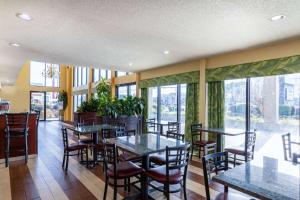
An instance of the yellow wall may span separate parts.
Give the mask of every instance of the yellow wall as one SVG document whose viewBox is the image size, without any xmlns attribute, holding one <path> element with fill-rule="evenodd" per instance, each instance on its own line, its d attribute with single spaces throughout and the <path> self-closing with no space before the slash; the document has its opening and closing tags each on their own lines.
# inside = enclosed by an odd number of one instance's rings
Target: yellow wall
<svg viewBox="0 0 300 200">
<path fill-rule="evenodd" d="M 69 68 L 66 66 L 60 66 L 60 87 L 58 88 L 48 87 L 44 87 L 30 86 L 30 61 L 27 61 L 22 68 L 17 78 L 16 82 L 14 86 L 3 86 L 0 91 L 0 98 L 6 100 L 10 101 L 11 104 L 10 107 L 11 112 L 29 112 L 30 110 L 30 91 L 37 91 L 58 92 L 64 90 L 68 91 L 67 89 L 68 83 L 66 80 L 69 75 L 68 70 L 69 72 Z M 69 105 L 65 114 L 65 120 L 68 120 L 70 118 L 68 109 Z M 70 93 L 68 92 L 68 94 L 72 94 Z"/>
</svg>

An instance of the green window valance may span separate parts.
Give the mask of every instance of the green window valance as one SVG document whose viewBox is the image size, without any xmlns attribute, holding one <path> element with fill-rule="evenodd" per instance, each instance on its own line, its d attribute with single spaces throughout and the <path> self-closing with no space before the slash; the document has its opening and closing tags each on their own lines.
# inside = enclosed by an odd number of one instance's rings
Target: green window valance
<svg viewBox="0 0 300 200">
<path fill-rule="evenodd" d="M 242 64 L 223 67 L 212 69 L 206 69 L 206 82 L 236 79 L 254 77 L 258 77 L 267 76 L 287 74 L 296 73 L 300 73 L 300 57 L 299 55 L 293 56 L 276 59 L 266 60 L 257 62 Z"/>
<path fill-rule="evenodd" d="M 199 78 L 200 72 L 198 71 L 194 71 L 192 72 L 182 73 L 178 74 L 165 76 L 148 79 L 142 80 L 141 81 L 139 85 L 140 88 L 144 88 L 160 86 L 171 85 L 177 84 L 192 83 L 197 83 L 199 82 Z"/>
</svg>

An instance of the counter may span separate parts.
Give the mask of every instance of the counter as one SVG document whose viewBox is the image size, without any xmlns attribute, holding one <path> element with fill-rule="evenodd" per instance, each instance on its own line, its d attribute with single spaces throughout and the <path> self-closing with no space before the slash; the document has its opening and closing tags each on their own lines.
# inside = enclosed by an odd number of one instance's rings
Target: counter
<svg viewBox="0 0 300 200">
<path fill-rule="evenodd" d="M 29 129 L 28 138 L 28 153 L 29 155 L 33 155 L 38 153 L 38 142 L 37 127 L 36 114 L 29 114 L 28 125 Z M 4 133 L 5 127 L 5 116 L 4 114 L 0 114 L 0 159 L 4 159 L 5 140 L 4 136 L 5 132 Z M 11 147 L 16 146 L 22 146 L 24 143 L 24 138 L 18 138 L 14 139 L 11 139 L 10 145 Z M 10 156 L 11 157 L 15 157 L 22 156 L 25 154 L 22 152 L 13 152 L 11 149 Z"/>
</svg>

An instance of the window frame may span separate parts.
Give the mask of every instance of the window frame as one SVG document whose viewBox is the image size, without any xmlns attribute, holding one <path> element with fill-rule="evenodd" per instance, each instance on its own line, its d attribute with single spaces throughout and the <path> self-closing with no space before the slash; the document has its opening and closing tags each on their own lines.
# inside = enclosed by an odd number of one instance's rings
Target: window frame
<svg viewBox="0 0 300 200">
<path fill-rule="evenodd" d="M 30 61 L 29 79 L 30 85 L 30 86 L 39 87 L 46 87 L 59 88 L 60 86 L 60 65 L 58 64 L 49 63 L 45 62 L 34 61 Z M 53 65 L 57 65 L 58 67 L 59 76 L 58 79 L 58 84 L 57 86 L 51 85 L 52 86 L 47 86 L 47 78 L 46 76 L 42 78 L 44 78 L 44 81 L 42 86 L 38 85 L 33 85 L 31 79 L 32 75 L 31 74 L 31 62 L 43 63 L 44 67 L 43 71 L 44 70 L 45 72 L 47 68 L 47 64 Z M 52 80 L 53 82 L 53 77 Z"/>
<path fill-rule="evenodd" d="M 119 96 L 119 92 L 118 88 L 120 87 L 124 87 L 125 85 L 127 92 L 126 93 L 126 97 L 131 96 L 133 95 L 130 95 L 130 86 L 136 85 L 135 81 L 134 83 L 129 83 L 117 85 L 116 88 L 115 94 L 118 99 L 120 99 Z"/>
<path fill-rule="evenodd" d="M 88 83 L 89 70 L 88 70 L 89 68 L 88 67 L 80 66 L 75 66 L 73 70 L 73 87 L 77 87 L 87 85 Z M 83 74 L 83 70 L 86 70 L 85 77 L 86 82 L 87 83 L 83 84 L 84 77 Z M 80 73 L 80 77 L 79 75 Z"/>
<path fill-rule="evenodd" d="M 116 71 L 115 72 L 115 77 L 119 77 L 131 75 L 132 72 Z M 125 75 L 119 76 L 118 73 L 121 72 L 125 73 Z"/>
<path fill-rule="evenodd" d="M 95 68 L 93 68 L 93 75 L 92 82 L 97 82 L 101 80 L 101 78 L 103 78 L 101 74 L 101 70 L 105 70 L 105 78 L 103 79 L 107 80 L 111 79 L 111 75 L 109 78 L 109 71 L 111 74 L 111 70 L 107 69 Z M 95 78 L 95 74 L 98 74 L 98 78 L 100 79 L 96 80 Z M 95 72 L 95 70 L 98 70 L 98 73 Z"/>
</svg>

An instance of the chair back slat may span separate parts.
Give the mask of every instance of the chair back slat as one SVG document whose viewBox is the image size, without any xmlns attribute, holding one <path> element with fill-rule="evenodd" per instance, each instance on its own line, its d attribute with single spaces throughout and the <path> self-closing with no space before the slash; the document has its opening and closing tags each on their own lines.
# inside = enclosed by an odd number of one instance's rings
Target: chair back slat
<svg viewBox="0 0 300 200">
<path fill-rule="evenodd" d="M 200 129 L 202 128 L 202 124 L 201 123 L 199 124 L 192 124 L 191 127 L 191 133 L 200 133 Z"/>
<path fill-rule="evenodd" d="M 171 138 L 179 140 L 184 141 L 184 134 L 179 133 L 171 131 L 167 131 L 167 138 Z"/>
<path fill-rule="evenodd" d="M 292 156 L 291 149 L 291 134 L 289 133 L 282 135 L 283 148 L 284 154 L 284 159 L 286 160 L 290 160 Z"/>
<path fill-rule="evenodd" d="M 112 138 L 116 138 L 116 131 L 113 129 L 101 129 L 101 138 L 104 139 Z"/>
<path fill-rule="evenodd" d="M 69 146 L 68 135 L 67 130 L 64 126 L 61 130 L 62 132 L 63 144 L 64 148 L 67 148 Z"/>
<path fill-rule="evenodd" d="M 256 133 L 255 131 L 253 132 L 249 132 L 247 133 L 246 146 L 247 147 L 246 150 L 246 156 L 248 156 L 248 158 L 253 159 L 255 146 L 256 138 Z"/>
<path fill-rule="evenodd" d="M 169 175 L 169 171 L 172 170 L 177 169 L 181 170 L 183 168 L 187 168 L 189 158 L 190 148 L 190 144 L 187 144 L 187 145 L 180 147 L 166 147 L 166 164 L 167 178 Z"/>
<path fill-rule="evenodd" d="M 114 171 L 115 176 L 116 174 L 117 157 L 117 151 L 116 146 L 115 144 L 105 143 L 104 146 L 104 162 L 105 172 L 107 176 L 107 171 L 110 165 L 113 165 Z"/>
<path fill-rule="evenodd" d="M 5 120 L 6 130 L 9 131 L 10 129 L 17 128 L 22 129 L 24 132 L 27 131 L 28 125 L 28 120 L 29 116 L 28 112 L 24 113 L 6 113 L 5 116 Z"/>
<path fill-rule="evenodd" d="M 175 132 L 179 133 L 180 123 L 178 122 L 168 122 L 168 131 Z"/>
<path fill-rule="evenodd" d="M 206 199 L 210 200 L 209 185 L 211 184 L 212 180 L 212 176 L 215 174 L 217 174 L 222 171 L 227 171 L 228 169 L 228 152 L 219 152 L 217 153 L 209 154 L 207 155 L 202 157 L 203 171 L 204 180 L 206 193 Z"/>
</svg>

